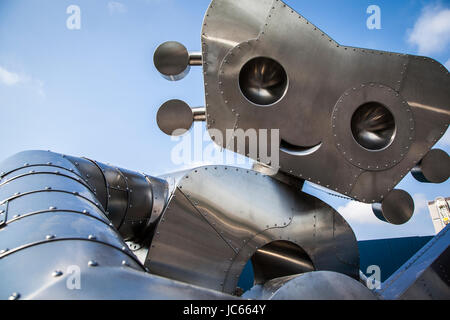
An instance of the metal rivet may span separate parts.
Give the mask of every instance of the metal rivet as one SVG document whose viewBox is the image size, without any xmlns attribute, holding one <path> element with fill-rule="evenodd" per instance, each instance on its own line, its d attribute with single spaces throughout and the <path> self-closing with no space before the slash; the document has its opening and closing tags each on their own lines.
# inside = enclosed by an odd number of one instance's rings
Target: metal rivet
<svg viewBox="0 0 450 320">
<path fill-rule="evenodd" d="M 90 235 L 89 234 L 88 239 L 93 240 L 97 239 L 96 238 L 94 235 Z"/>
<path fill-rule="evenodd" d="M 46 238 L 48 240 L 54 239 L 55 237 L 55 235 L 47 235 Z"/>
<path fill-rule="evenodd" d="M 54 277 L 59 277 L 63 275 L 63 272 L 59 270 L 57 270 L 53 272 L 52 275 Z"/>
<path fill-rule="evenodd" d="M 16 300 L 20 298 L 20 293 L 15 292 L 13 293 L 12 293 L 8 299 L 9 300 Z"/>
<path fill-rule="evenodd" d="M 95 261 L 92 260 L 88 262 L 88 266 L 90 267 L 94 267 L 98 266 L 98 263 Z"/>
</svg>

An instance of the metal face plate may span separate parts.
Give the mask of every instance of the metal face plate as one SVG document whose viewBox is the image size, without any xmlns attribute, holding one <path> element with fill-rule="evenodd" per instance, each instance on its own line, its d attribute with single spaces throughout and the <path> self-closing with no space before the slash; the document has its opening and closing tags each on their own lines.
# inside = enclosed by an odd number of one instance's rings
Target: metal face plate
<svg viewBox="0 0 450 320">
<path fill-rule="evenodd" d="M 213 136 L 216 128 L 226 137 L 226 130 L 280 129 L 280 140 L 296 147 L 310 151 L 302 154 L 280 151 L 280 171 L 312 182 L 367 203 L 379 201 L 392 190 L 444 134 L 450 122 L 450 77 L 445 67 L 432 59 L 402 54 L 342 46 L 281 1 L 227 0 L 213 0 L 206 14 L 202 31 L 203 65 L 208 128 Z M 334 132 L 333 127 L 333 110 L 347 120 L 345 113 L 352 115 L 345 101 L 345 93 L 352 95 L 353 88 L 373 83 L 379 88 L 370 94 L 380 102 L 389 103 L 389 111 L 396 116 L 397 129 L 395 139 L 386 149 L 376 152 L 368 152 L 354 143 L 350 127 L 338 120 Z M 285 69 L 289 82 L 286 94 L 279 100 L 271 105 L 259 106 L 246 99 L 242 93 L 239 82 L 239 75 L 245 65 L 256 57 L 263 57 L 275 60 Z M 245 150 L 235 150 L 230 143 L 232 136 L 221 145 L 245 155 Z M 330 171 L 330 164 L 340 169 Z"/>
<path fill-rule="evenodd" d="M 382 171 L 390 168 L 400 163 L 408 152 L 415 136 L 415 123 L 411 109 L 405 100 L 393 89 L 380 84 L 371 83 L 361 85 L 350 89 L 345 92 L 338 101 L 333 111 L 332 118 L 332 122 L 333 134 L 336 146 L 347 161 L 362 169 L 372 171 Z M 366 149 L 356 141 L 350 129 L 352 117 L 359 107 L 374 101 L 378 102 L 383 105 L 393 114 L 396 128 L 393 140 L 386 148 L 376 151 Z"/>
</svg>

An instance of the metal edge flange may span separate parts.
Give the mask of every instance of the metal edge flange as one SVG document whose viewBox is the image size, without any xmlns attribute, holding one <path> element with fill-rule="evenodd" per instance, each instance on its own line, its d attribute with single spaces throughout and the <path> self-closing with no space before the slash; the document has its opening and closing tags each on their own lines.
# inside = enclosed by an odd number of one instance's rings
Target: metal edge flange
<svg viewBox="0 0 450 320">
<path fill-rule="evenodd" d="M 331 119 L 333 136 L 336 148 L 340 151 L 343 157 L 349 162 L 355 166 L 368 171 L 383 171 L 392 168 L 402 161 L 409 151 L 411 146 L 415 139 L 415 121 L 412 112 L 408 103 L 400 94 L 390 87 L 376 83 L 368 83 L 353 87 L 346 91 L 339 99 L 334 108 Z M 388 146 L 380 150 L 368 150 L 358 143 L 353 136 L 351 128 L 352 117 L 359 107 L 369 102 L 376 102 L 381 104 L 387 108 L 393 115 L 395 122 L 396 128 L 393 140 Z"/>
<path fill-rule="evenodd" d="M 8 201 L 6 201 L 0 204 L 0 228 L 6 225 L 7 219 L 7 215 Z"/>
</svg>

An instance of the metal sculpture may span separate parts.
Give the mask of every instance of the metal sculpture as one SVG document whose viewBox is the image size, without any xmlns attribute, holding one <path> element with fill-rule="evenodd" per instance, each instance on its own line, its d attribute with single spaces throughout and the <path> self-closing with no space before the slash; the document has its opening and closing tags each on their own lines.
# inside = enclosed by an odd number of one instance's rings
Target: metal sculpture
<svg viewBox="0 0 450 320">
<path fill-rule="evenodd" d="M 447 227 L 429 250 L 425 248 L 420 257 L 426 257 L 427 264 L 412 262 L 383 291 L 372 292 L 360 280 L 358 247 L 353 231 L 339 213 L 320 200 L 301 191 L 304 181 L 308 180 L 363 202 L 372 203 L 377 217 L 391 223 L 401 224 L 409 220 L 414 210 L 412 199 L 407 192 L 393 189 L 409 170 L 419 181 L 437 183 L 448 179 L 450 166 L 447 153 L 430 149 L 444 133 L 450 120 L 450 79 L 446 69 L 433 59 L 341 46 L 280 0 L 213 0 L 206 14 L 202 32 L 202 53 L 191 53 L 180 43 L 166 42 L 155 51 L 155 67 L 169 80 L 178 80 L 186 76 L 191 66 L 202 66 L 204 71 L 206 107 L 192 109 L 181 100 L 171 100 L 163 105 L 157 115 L 158 126 L 167 134 L 183 134 L 197 121 L 206 121 L 208 130 L 231 131 L 253 129 L 280 129 L 280 166 L 259 162 L 253 170 L 223 166 L 206 166 L 159 177 L 152 177 L 91 160 L 42 151 L 22 152 L 0 164 L 0 297 L 7 299 L 236 299 L 237 282 L 245 265 L 252 261 L 256 285 L 242 297 L 253 299 L 392 299 L 418 296 L 432 298 L 448 297 L 448 283 L 441 269 L 448 268 Z M 219 145 L 248 156 L 247 147 L 239 151 L 231 142 L 232 138 Z M 85 278 L 80 285 L 72 271 L 76 270 Z M 416 285 L 419 278 L 427 287 Z"/>
<path fill-rule="evenodd" d="M 413 214 L 414 204 L 408 193 L 394 189 L 410 170 L 420 182 L 443 182 L 449 178 L 450 159 L 444 151 L 430 149 L 444 134 L 450 121 L 450 79 L 448 71 L 443 65 L 430 58 L 342 46 L 280 0 L 257 0 L 238 1 L 230 0 L 216 0 L 211 3 L 204 20 L 202 34 L 202 54 L 205 88 L 207 128 L 221 131 L 225 138 L 227 130 L 280 129 L 280 166 L 275 169 L 297 178 L 307 180 L 359 201 L 373 204 L 378 217 L 390 223 L 399 224 L 407 222 Z M 168 42 L 160 46 L 155 54 L 156 66 L 162 73 L 167 72 L 171 56 L 177 57 L 181 45 Z M 248 147 L 239 150 L 231 137 L 223 142 L 222 147 L 249 156 Z M 185 65 L 179 69 L 186 70 L 190 54 L 185 50 Z M 171 126 L 161 120 L 160 127 Z M 191 117 L 187 107 L 186 118 Z"/>
</svg>

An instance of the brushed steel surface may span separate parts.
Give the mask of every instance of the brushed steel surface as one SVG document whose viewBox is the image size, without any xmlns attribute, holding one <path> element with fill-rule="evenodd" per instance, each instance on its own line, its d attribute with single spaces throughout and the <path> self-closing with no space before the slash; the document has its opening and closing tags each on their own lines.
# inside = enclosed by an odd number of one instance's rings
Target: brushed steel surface
<svg viewBox="0 0 450 320">
<path fill-rule="evenodd" d="M 377 297 L 366 287 L 354 279 L 339 273 L 327 271 L 319 271 L 317 272 L 310 272 L 299 275 L 295 275 L 274 279 L 268 282 L 262 286 L 258 286 L 253 288 L 242 297 L 246 298 L 251 298 L 261 300 L 377 300 Z"/>
<path fill-rule="evenodd" d="M 174 135 L 178 136 L 183 134 L 190 129 L 193 123 L 194 119 L 193 112 L 191 108 L 184 102 L 180 100 L 174 99 L 166 102 L 162 105 L 158 111 L 157 116 L 157 123 L 159 127 L 162 131 L 168 135 Z"/>
<path fill-rule="evenodd" d="M 0 299 L 8 299 L 12 293 L 18 293 L 20 299 L 31 300 L 122 300 L 212 300 L 219 299 L 223 300 L 238 299 L 235 297 L 218 292 L 174 281 L 145 273 L 139 263 L 127 256 L 122 251 L 96 242 L 70 240 L 50 242 L 18 252 L 6 258 L 0 260 L 0 270 L 2 271 L 0 291 Z M 74 267 L 78 268 L 80 277 L 79 290 L 75 287 L 76 276 Z M 55 271 L 59 272 L 60 276 L 54 277 Z M 34 262 L 31 270 L 30 261 Z M 72 282 L 72 287 L 68 286 Z"/>
<path fill-rule="evenodd" d="M 175 81 L 183 79 L 190 71 L 190 57 L 189 53 L 185 47 L 181 44 L 177 42 L 173 41 L 169 41 L 160 45 L 156 50 L 154 54 L 154 64 L 156 68 L 164 78 L 168 80 Z M 198 59 L 194 59 L 195 62 Z"/>
<path fill-rule="evenodd" d="M 0 166 L 3 173 L 0 182 L 0 211 L 4 221 L 0 228 L 0 299 L 119 299 L 234 299 L 231 296 L 147 274 L 144 267 L 126 244 L 124 238 L 151 240 L 152 232 L 164 209 L 169 195 L 168 183 L 164 180 L 84 159 L 61 155 L 49 152 L 34 151 L 17 154 L 6 160 Z M 80 271 L 78 280 L 73 280 L 73 268 Z M 78 288 L 69 288 L 72 281 L 81 281 Z M 110 221 L 115 215 L 120 218 L 116 226 Z M 145 260 L 146 249 L 143 245 L 140 258 Z M 97 193 L 103 198 L 102 204 L 97 197 Z"/>
<path fill-rule="evenodd" d="M 263 284 L 270 280 L 284 276 L 303 273 L 307 272 L 311 272 L 315 270 L 313 263 L 306 252 L 298 246 L 288 241 L 276 241 L 264 246 L 256 251 L 252 258 L 252 262 L 254 273 L 255 284 Z"/>
<path fill-rule="evenodd" d="M 263 247 L 280 240 L 289 243 L 288 247 L 274 245 L 270 246 L 271 253 L 281 255 L 277 260 L 262 259 L 262 265 L 270 262 L 276 276 L 282 276 L 286 270 L 301 270 L 286 263 L 286 256 L 295 255 L 297 262 L 303 264 L 303 270 L 310 270 L 312 264 L 315 270 L 331 270 L 344 273 L 356 279 L 359 275 L 359 257 L 356 239 L 351 229 L 338 213 L 321 201 L 277 180 L 254 171 L 224 166 L 207 166 L 190 170 L 177 179 L 176 189 L 156 228 L 145 266 L 153 273 L 181 281 L 231 293 L 235 291 L 238 279 L 246 263 Z M 293 246 L 300 248 L 297 252 L 291 250 Z M 262 253 L 260 250 L 255 259 Z"/>
<path fill-rule="evenodd" d="M 450 226 L 447 226 L 393 274 L 382 284 L 381 288 L 375 292 L 383 299 L 390 300 L 398 299 L 405 300 L 446 300 L 450 299 L 450 283 L 448 275 L 450 260 L 450 252 L 449 248 L 450 240 Z"/>
<path fill-rule="evenodd" d="M 406 191 L 400 190 L 395 189 L 388 194 L 381 204 L 373 204 L 372 207 L 375 214 L 380 220 L 391 223 L 391 224 L 400 225 L 405 223 L 409 221 L 413 215 L 415 206 L 412 198 Z"/>
<path fill-rule="evenodd" d="M 288 78 L 285 70 L 278 62 L 272 59 L 264 57 L 256 57 L 247 62 L 240 71 L 239 78 L 239 86 L 243 95 L 251 102 L 257 105 L 265 106 L 273 104 L 282 99 L 288 88 Z"/>
<path fill-rule="evenodd" d="M 444 151 L 439 149 L 433 149 L 427 153 L 423 159 L 419 162 L 417 166 L 413 168 L 412 173 L 415 179 L 421 182 L 428 183 L 443 183 L 449 178 L 450 174 L 450 158 L 448 154 Z"/>
<path fill-rule="evenodd" d="M 219 129 L 225 137 L 226 129 L 280 129 L 280 171 L 312 182 L 366 203 L 380 203 L 444 134 L 450 122 L 450 77 L 445 67 L 433 59 L 410 55 L 344 46 L 333 40 L 321 30 L 281 1 L 231 0 L 213 0 L 205 16 L 202 32 L 203 63 L 208 130 Z M 263 63 L 254 64 L 253 72 L 246 72 L 248 64 L 261 57 L 280 64 L 287 74 L 288 84 L 287 91 L 282 95 L 260 90 Z M 354 113 L 369 103 L 381 104 L 385 109 L 375 108 L 384 118 L 378 123 L 366 112 Z M 221 146 L 245 154 L 244 150 L 233 148 L 228 139 Z M 328 170 L 331 162 L 340 170 Z M 242 82 L 241 73 L 248 76 Z"/>
</svg>

